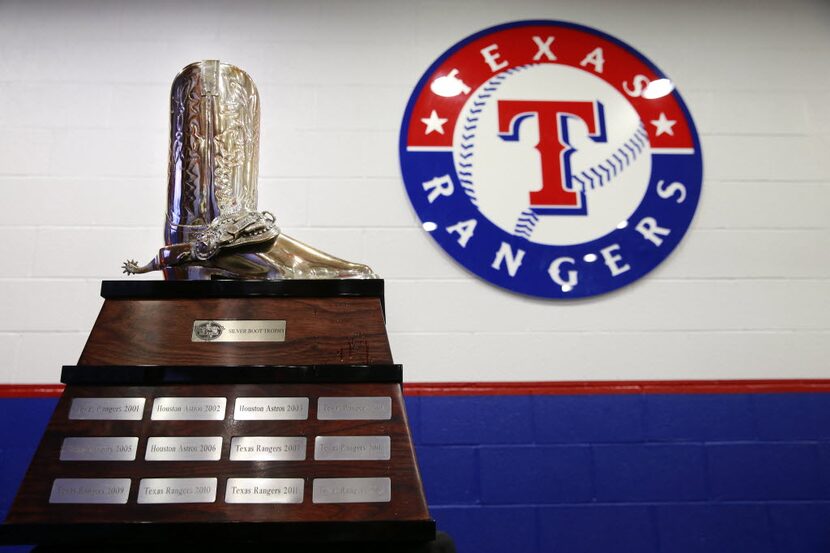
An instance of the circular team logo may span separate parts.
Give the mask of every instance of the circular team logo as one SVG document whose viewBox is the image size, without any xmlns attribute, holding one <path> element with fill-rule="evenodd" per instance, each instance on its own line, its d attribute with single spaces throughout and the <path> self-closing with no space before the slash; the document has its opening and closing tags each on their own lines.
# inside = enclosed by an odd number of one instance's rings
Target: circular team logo
<svg viewBox="0 0 830 553">
<path fill-rule="evenodd" d="M 643 276 L 669 255 L 687 231 L 699 199 L 702 177 L 700 145 L 691 116 L 672 82 L 643 55 L 615 38 L 584 26 L 554 21 L 527 21 L 492 27 L 459 42 L 440 57 L 421 79 L 408 102 L 400 137 L 401 168 L 409 197 L 425 228 L 452 257 L 480 277 L 515 292 L 550 298 L 586 297 L 617 289 Z"/>
</svg>

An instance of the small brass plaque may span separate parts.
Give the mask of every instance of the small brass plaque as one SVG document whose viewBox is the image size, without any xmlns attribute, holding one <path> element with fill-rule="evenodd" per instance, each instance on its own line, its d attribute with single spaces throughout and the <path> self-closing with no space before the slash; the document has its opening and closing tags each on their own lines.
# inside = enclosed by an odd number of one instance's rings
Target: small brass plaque
<svg viewBox="0 0 830 553">
<path fill-rule="evenodd" d="M 139 484 L 137 503 L 141 504 L 200 503 L 212 503 L 216 500 L 217 478 L 143 478 Z"/>
<path fill-rule="evenodd" d="M 312 502 L 317 504 L 324 503 L 375 503 L 379 502 L 386 503 L 391 501 L 391 479 L 386 477 L 378 478 L 316 478 L 313 482 L 313 493 Z"/>
<path fill-rule="evenodd" d="M 317 436 L 315 440 L 315 460 L 329 461 L 338 460 L 362 461 L 375 460 L 390 460 L 391 441 L 389 436 Z"/>
<path fill-rule="evenodd" d="M 304 478 L 228 478 L 225 497 L 225 503 L 281 503 L 298 504 L 303 502 L 304 490 Z"/>
<path fill-rule="evenodd" d="M 301 461 L 306 459 L 306 437 L 249 436 L 232 438 L 230 449 L 230 461 Z"/>
<path fill-rule="evenodd" d="M 150 461 L 220 461 L 223 439 L 220 435 L 213 437 L 152 437 L 148 439 L 145 456 L 145 460 Z"/>
<path fill-rule="evenodd" d="M 68 417 L 71 420 L 141 420 L 143 416 L 145 397 L 126 397 L 124 398 L 73 398 Z"/>
<path fill-rule="evenodd" d="M 308 416 L 309 399 L 305 397 L 238 397 L 235 402 L 234 420 L 306 420 Z"/>
<path fill-rule="evenodd" d="M 66 437 L 63 441 L 60 453 L 60 461 L 135 461 L 139 437 Z"/>
<path fill-rule="evenodd" d="M 317 407 L 317 420 L 391 420 L 391 397 L 319 397 Z"/>
<path fill-rule="evenodd" d="M 194 320 L 191 338 L 192 342 L 285 342 L 286 328 L 286 320 Z"/>
<path fill-rule="evenodd" d="M 49 500 L 49 504 L 127 504 L 131 483 L 130 478 L 59 478 L 54 480 Z"/>
<path fill-rule="evenodd" d="M 153 401 L 151 420 L 224 420 L 227 401 L 225 397 L 159 397 Z"/>
</svg>

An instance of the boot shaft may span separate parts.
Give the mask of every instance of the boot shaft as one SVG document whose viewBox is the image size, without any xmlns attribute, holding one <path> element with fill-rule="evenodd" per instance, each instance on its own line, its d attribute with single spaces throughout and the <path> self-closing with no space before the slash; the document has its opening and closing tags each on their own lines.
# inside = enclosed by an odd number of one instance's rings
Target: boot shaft
<svg viewBox="0 0 830 553">
<path fill-rule="evenodd" d="M 237 67 L 213 59 L 189 64 L 175 78 L 171 87 L 170 128 L 170 144 L 167 222 L 165 228 L 166 245 L 185 242 L 219 216 L 256 210 L 259 149 L 259 129 L 260 109 L 257 89 L 249 75 Z"/>
</svg>

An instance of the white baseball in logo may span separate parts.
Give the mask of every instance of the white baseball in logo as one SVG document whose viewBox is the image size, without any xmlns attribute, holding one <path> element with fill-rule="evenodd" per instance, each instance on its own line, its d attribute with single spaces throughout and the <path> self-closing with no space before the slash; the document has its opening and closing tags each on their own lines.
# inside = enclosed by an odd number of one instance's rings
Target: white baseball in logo
<svg viewBox="0 0 830 553">
<path fill-rule="evenodd" d="M 534 64 L 513 69 L 496 75 L 470 95 L 455 126 L 453 146 L 455 168 L 464 191 L 485 217 L 506 232 L 546 245 L 574 245 L 597 239 L 624 225 L 643 199 L 651 176 L 650 145 L 640 117 L 626 98 L 602 79 L 586 71 L 559 64 Z M 566 103 L 578 104 L 584 114 L 593 105 L 592 115 L 578 116 L 561 112 L 557 124 L 549 116 L 542 131 L 560 135 L 549 139 L 559 150 L 543 152 L 540 143 L 541 113 L 521 112 L 523 101 L 530 105 L 562 106 Z M 557 187 L 578 209 L 538 204 L 542 187 Z M 548 155 L 548 170 L 544 182 L 542 157 Z M 517 115 L 503 113 L 510 103 Z M 531 201 L 531 192 L 536 192 L 537 202 Z"/>
</svg>

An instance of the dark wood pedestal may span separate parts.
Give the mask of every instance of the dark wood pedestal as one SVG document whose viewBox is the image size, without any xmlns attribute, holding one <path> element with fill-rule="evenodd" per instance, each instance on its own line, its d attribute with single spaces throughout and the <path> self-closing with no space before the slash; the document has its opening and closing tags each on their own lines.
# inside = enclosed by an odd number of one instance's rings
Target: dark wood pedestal
<svg viewBox="0 0 830 553">
<path fill-rule="evenodd" d="M 62 380 L 67 386 L 57 406 L 5 524 L 0 527 L 0 542 L 39 544 L 41 551 L 57 547 L 124 549 L 163 545 L 177 550 L 245 544 L 283 544 L 304 552 L 337 545 L 338 551 L 453 551 L 445 536 L 436 541 L 435 525 L 428 514 L 401 393 L 402 368 L 393 362 L 384 322 L 383 281 L 362 281 L 214 282 L 104 282 L 102 292 L 105 302 L 77 365 L 63 367 Z"/>
</svg>

